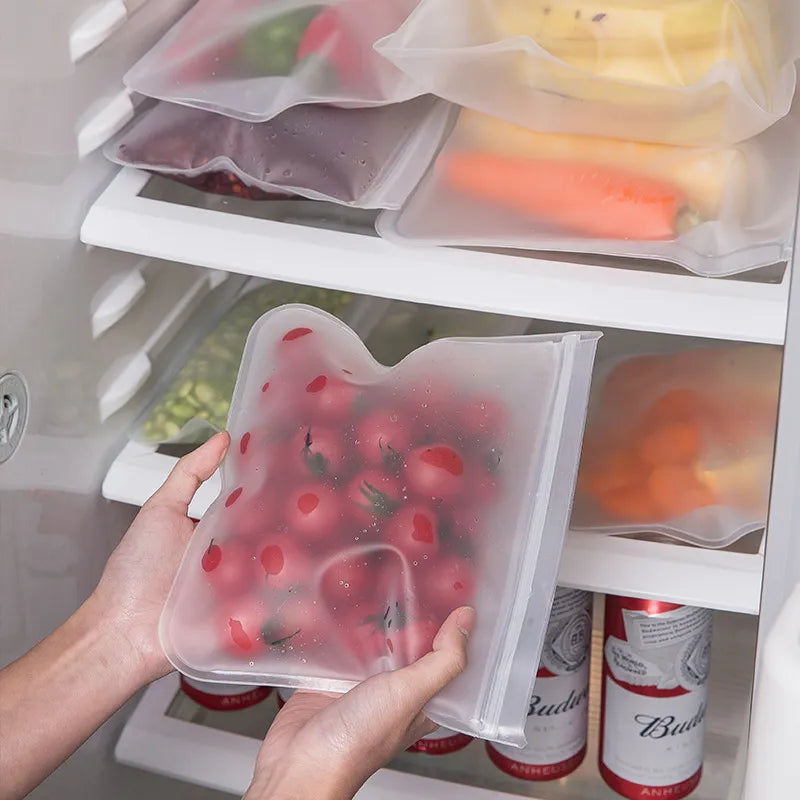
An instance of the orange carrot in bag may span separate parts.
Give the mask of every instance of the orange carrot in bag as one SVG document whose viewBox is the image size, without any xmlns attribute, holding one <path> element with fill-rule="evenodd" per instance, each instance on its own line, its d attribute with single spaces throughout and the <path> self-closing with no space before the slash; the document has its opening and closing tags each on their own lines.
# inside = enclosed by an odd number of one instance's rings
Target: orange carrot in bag
<svg viewBox="0 0 800 800">
<path fill-rule="evenodd" d="M 675 238 L 695 216 L 687 206 L 684 194 L 667 182 L 585 162 L 558 160 L 530 159 L 463 151 L 441 157 L 444 179 L 451 187 L 474 197 L 526 215 L 537 222 L 563 228 L 586 237 L 611 239 L 664 240 Z"/>
</svg>

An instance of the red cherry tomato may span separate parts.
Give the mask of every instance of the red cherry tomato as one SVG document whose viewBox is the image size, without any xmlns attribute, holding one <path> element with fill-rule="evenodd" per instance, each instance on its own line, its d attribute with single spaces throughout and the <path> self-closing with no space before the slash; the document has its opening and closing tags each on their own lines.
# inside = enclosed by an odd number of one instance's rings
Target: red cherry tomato
<svg viewBox="0 0 800 800">
<path fill-rule="evenodd" d="M 284 592 L 295 591 L 309 584 L 312 578 L 314 567 L 312 560 L 308 552 L 295 541 L 285 534 L 272 537 L 266 537 L 263 541 L 263 546 L 259 553 L 259 562 L 263 571 L 264 579 L 264 585 L 270 590 Z"/>
<path fill-rule="evenodd" d="M 372 622 L 354 618 L 344 624 L 345 629 L 343 633 L 344 644 L 350 656 L 368 672 L 372 672 L 380 658 L 390 655 L 387 643 L 387 633 L 383 627 Z"/>
<path fill-rule="evenodd" d="M 355 436 L 355 446 L 358 454 L 367 465 L 392 469 L 402 464 L 402 457 L 412 446 L 412 427 L 410 419 L 404 412 L 388 408 L 379 408 L 370 412 L 357 424 Z"/>
<path fill-rule="evenodd" d="M 280 518 L 280 506 L 277 492 L 266 490 L 250 497 L 247 501 L 242 501 L 240 505 L 236 505 L 236 512 L 230 526 L 231 533 L 238 539 L 257 540 L 266 535 L 273 534 L 279 526 Z"/>
<path fill-rule="evenodd" d="M 376 522 L 389 516 L 397 509 L 404 499 L 403 487 L 399 479 L 378 469 L 368 469 L 361 472 L 352 479 L 348 485 L 346 493 L 349 509 L 359 524 L 370 526 Z"/>
<path fill-rule="evenodd" d="M 490 398 L 472 398 L 461 407 L 457 415 L 458 422 L 464 434 L 487 440 L 500 440 L 506 435 L 508 421 L 506 408 L 500 401 Z"/>
<path fill-rule="evenodd" d="M 214 570 L 203 574 L 218 593 L 224 596 L 234 596 L 250 590 L 257 585 L 260 577 L 258 566 L 253 549 L 240 540 L 229 540 L 224 542 L 218 543 L 220 548 L 220 562 Z"/>
<path fill-rule="evenodd" d="M 301 61 L 308 57 L 323 58 L 333 67 L 340 84 L 351 85 L 365 76 L 365 52 L 364 43 L 348 21 L 336 7 L 328 7 L 319 13 L 309 24 L 300 40 L 297 52 L 297 60 Z"/>
<path fill-rule="evenodd" d="M 301 657 L 310 649 L 323 646 L 327 640 L 330 622 L 323 604 L 314 600 L 308 596 L 292 596 L 283 602 L 272 617 L 263 624 L 264 644 L 271 653 L 276 654 L 294 655 Z"/>
<path fill-rule="evenodd" d="M 350 420 L 355 410 L 356 403 L 361 393 L 356 386 L 344 380 L 324 373 L 320 373 L 312 377 L 303 388 L 302 397 L 297 399 L 306 413 L 312 425 L 325 421 L 329 423 L 340 423 Z"/>
<path fill-rule="evenodd" d="M 434 512 L 425 506 L 419 505 L 407 505 L 400 510 L 385 524 L 382 534 L 382 540 L 397 547 L 414 566 L 434 557 L 438 553 L 440 541 L 439 522 Z"/>
<path fill-rule="evenodd" d="M 407 458 L 404 474 L 408 481 L 409 486 L 419 497 L 427 499 L 453 499 L 464 492 L 468 483 L 464 462 L 458 451 L 446 444 L 435 444 L 433 445 L 420 447 L 411 452 Z"/>
<path fill-rule="evenodd" d="M 218 626 L 221 648 L 227 653 L 244 657 L 252 657 L 263 648 L 262 626 L 269 617 L 269 610 L 262 602 L 251 596 L 245 595 L 239 595 L 225 603 L 220 610 Z"/>
<path fill-rule="evenodd" d="M 356 609 L 367 593 L 373 578 L 375 567 L 368 556 L 354 553 L 338 557 L 327 568 L 321 578 L 320 588 L 323 598 L 332 608 L 337 609 L 341 607 Z"/>
<path fill-rule="evenodd" d="M 339 478 L 348 472 L 351 462 L 350 455 L 342 432 L 330 427 L 312 426 L 301 426 L 289 440 L 287 457 L 284 462 L 284 472 L 305 476 L 305 479 L 323 478 Z"/>
<path fill-rule="evenodd" d="M 426 567 L 418 582 L 421 602 L 426 613 L 438 615 L 443 619 L 458 607 L 471 604 L 474 600 L 475 584 L 474 567 L 470 562 L 455 555 L 451 555 L 437 560 Z"/>
<path fill-rule="evenodd" d="M 485 471 L 482 467 L 478 469 L 471 469 L 469 478 L 467 491 L 469 499 L 475 508 L 487 508 L 498 502 L 501 498 L 501 487 L 500 480 L 497 474 Z"/>
<path fill-rule="evenodd" d="M 249 471 L 253 470 L 265 473 L 276 465 L 276 450 L 270 441 L 269 432 L 264 426 L 252 426 L 249 430 L 240 436 L 233 449 L 236 457 L 236 464 Z"/>
<path fill-rule="evenodd" d="M 292 535 L 296 535 L 305 541 L 318 543 L 336 537 L 343 526 L 343 505 L 340 497 L 327 486 L 320 483 L 302 484 L 289 493 L 285 508 L 286 521 Z"/>
<path fill-rule="evenodd" d="M 208 572 L 214 571 L 219 565 L 222 559 L 222 551 L 219 545 L 215 544 L 212 538 L 208 547 L 204 552 L 201 562 L 203 571 Z"/>
<path fill-rule="evenodd" d="M 404 665 L 413 663 L 423 656 L 432 651 L 433 642 L 440 627 L 441 623 L 433 619 L 424 619 L 409 622 L 397 632 L 387 631 L 387 644 L 394 657 L 396 663 Z"/>
</svg>

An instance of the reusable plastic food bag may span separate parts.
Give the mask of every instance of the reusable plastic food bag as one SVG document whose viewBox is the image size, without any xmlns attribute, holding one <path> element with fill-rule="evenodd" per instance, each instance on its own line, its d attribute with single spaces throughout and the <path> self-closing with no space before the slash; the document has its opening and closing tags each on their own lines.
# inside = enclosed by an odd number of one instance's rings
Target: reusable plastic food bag
<svg viewBox="0 0 800 800">
<path fill-rule="evenodd" d="M 477 625 L 470 641 L 470 662 L 466 672 L 431 702 L 427 712 L 439 725 L 480 737 L 522 745 L 527 705 L 544 636 L 572 494 L 597 334 L 581 333 L 534 337 L 439 340 L 415 351 L 393 369 L 377 364 L 353 331 L 329 315 L 305 306 L 286 306 L 268 313 L 255 325 L 247 342 L 229 421 L 232 445 L 222 467 L 222 493 L 195 530 L 161 618 L 160 637 L 169 659 L 184 675 L 201 680 L 344 691 L 370 674 L 406 665 L 427 652 L 444 617 L 455 608 L 470 602 L 477 608 Z"/>
<path fill-rule="evenodd" d="M 379 108 L 346 110 L 322 106 L 303 106 L 290 109 L 268 122 L 254 124 L 208 112 L 162 102 L 133 122 L 120 136 L 106 147 L 106 155 L 118 164 L 140 168 L 207 188 L 220 189 L 220 181 L 213 176 L 233 176 L 236 180 L 230 193 L 258 199 L 285 192 L 365 208 L 398 208 L 426 171 L 454 117 L 454 106 L 427 95 L 402 104 Z M 232 184 L 222 181 L 222 191 Z"/>
<path fill-rule="evenodd" d="M 377 231 L 388 240 L 424 244 L 501 247 L 537 250 L 593 253 L 670 261 L 696 273 L 711 276 L 728 275 L 780 262 L 791 254 L 800 166 L 800 108 L 795 108 L 789 117 L 750 142 L 726 148 L 688 148 L 607 138 L 535 132 L 473 111 L 462 111 L 454 130 L 429 171 L 400 211 L 380 215 Z"/>
<path fill-rule="evenodd" d="M 201 0 L 124 77 L 128 87 L 147 96 L 221 113 L 247 121 L 262 122 L 293 106 L 311 103 L 324 103 L 344 107 L 369 107 L 401 102 L 423 94 L 413 81 L 372 49 L 376 40 L 398 28 L 417 0 L 211 0 Z"/>
<path fill-rule="evenodd" d="M 375 48 L 418 82 L 423 89 L 452 101 L 536 130 L 594 135 L 687 145 L 713 146 L 741 141 L 760 133 L 788 112 L 795 89 L 794 61 L 798 43 L 784 33 L 799 15 L 796 5 L 773 0 L 485 0 L 423 0 L 403 25 Z"/>
<path fill-rule="evenodd" d="M 619 533 L 654 532 L 710 548 L 726 547 L 744 535 L 765 527 L 775 435 L 781 365 L 781 348 L 765 346 L 728 346 L 712 349 L 685 351 L 670 355 L 639 356 L 617 363 L 593 389 L 572 521 L 574 529 Z"/>
<path fill-rule="evenodd" d="M 277 282 L 251 281 L 230 309 L 201 339 L 178 372 L 163 388 L 153 406 L 147 410 L 137 429 L 136 438 L 148 443 L 174 443 L 197 444 L 204 442 L 215 433 L 225 428 L 242 355 L 251 327 L 266 311 L 289 302 L 312 303 L 356 326 L 361 318 L 364 299 L 348 293 Z"/>
</svg>

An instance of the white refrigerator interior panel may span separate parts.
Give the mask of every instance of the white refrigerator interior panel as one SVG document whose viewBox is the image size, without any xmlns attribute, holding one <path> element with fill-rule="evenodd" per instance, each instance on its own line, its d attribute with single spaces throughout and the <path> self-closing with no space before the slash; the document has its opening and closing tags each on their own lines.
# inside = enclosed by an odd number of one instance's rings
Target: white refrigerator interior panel
<svg viewBox="0 0 800 800">
<path fill-rule="evenodd" d="M 104 143 L 132 118 L 136 100 L 123 86 L 122 77 L 129 68 L 191 4 L 191 0 L 152 0 L 132 16 L 118 17 L 126 7 L 118 0 L 95 4 L 87 9 L 82 28 L 79 20 L 75 29 L 66 26 L 58 11 L 62 4 L 55 3 L 52 10 L 43 11 L 40 0 L 28 3 L 12 3 L 24 21 L 15 20 L 0 34 L 13 40 L 1 51 L 0 62 L 0 173 L 7 178 L 51 184 L 63 181 L 81 158 Z M 85 52 L 74 64 L 70 53 L 71 49 Z M 19 10 L 24 4 L 38 9 L 29 13 Z M 89 52 L 85 49 L 93 40 L 96 44 Z M 51 19 L 54 10 L 58 19 Z"/>
</svg>

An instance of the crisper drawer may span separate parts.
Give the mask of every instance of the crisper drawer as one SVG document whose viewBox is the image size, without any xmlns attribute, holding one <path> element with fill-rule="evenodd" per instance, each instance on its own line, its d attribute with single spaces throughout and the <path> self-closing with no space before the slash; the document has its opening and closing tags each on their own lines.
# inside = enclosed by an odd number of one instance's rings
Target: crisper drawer
<svg viewBox="0 0 800 800">
<path fill-rule="evenodd" d="M 114 755 L 121 762 L 241 796 L 248 788 L 258 747 L 277 712 L 275 693 L 255 706 L 239 711 L 214 711 L 200 706 L 180 691 L 176 674 L 155 683 L 145 694 L 122 733 Z M 595 619 L 592 647 L 587 754 L 581 766 L 568 777 L 548 782 L 530 782 L 511 777 L 495 767 L 486 754 L 484 743 L 476 740 L 464 749 L 444 756 L 404 752 L 385 769 L 378 772 L 357 795 L 359 800 L 399 800 L 413 796 L 430 800 L 512 800 L 517 797 L 541 800 L 618 800 L 619 796 L 604 784 L 597 767 L 601 715 L 602 645 L 602 598 L 595 598 Z M 741 767 L 746 754 L 747 723 L 757 627 L 755 619 L 733 614 L 715 613 L 704 749 L 703 777 L 699 787 L 691 796 L 695 800 L 733 800 L 740 796 Z"/>
<path fill-rule="evenodd" d="M 92 334 L 95 340 L 94 357 L 95 393 L 100 420 L 105 420 L 138 397 L 137 403 L 146 399 L 148 386 L 154 390 L 161 375 L 176 361 L 180 361 L 197 332 L 203 330 L 224 311 L 246 280 L 244 277 L 163 262 L 143 262 L 128 269 L 112 273 L 95 293 L 91 310 Z"/>
<path fill-rule="evenodd" d="M 14 180 L 54 183 L 62 181 L 79 159 L 103 144 L 133 116 L 134 100 L 122 83 L 123 76 L 132 63 L 153 44 L 190 4 L 189 0 L 159 0 L 148 3 L 131 17 L 121 16 L 117 24 L 103 28 L 99 17 L 96 30 L 87 23 L 87 29 L 95 34 L 79 40 L 84 44 L 97 43 L 89 50 L 70 54 L 70 31 L 62 31 L 50 49 L 40 41 L 45 34 L 40 14 L 37 28 L 30 33 L 36 39 L 22 43 L 22 53 L 62 55 L 64 62 L 52 75 L 31 73 L 18 61 L 7 59 L 14 67 L 14 73 L 0 78 L 0 174 Z M 105 8 L 119 7 L 120 16 L 126 7 L 118 0 Z"/>
<path fill-rule="evenodd" d="M 290 303 L 302 303 L 319 307 L 343 320 L 362 335 L 366 335 L 382 314 L 386 302 L 349 293 L 337 292 L 285 283 L 253 279 L 246 284 L 229 309 L 202 337 L 197 337 L 187 360 L 173 363 L 171 369 L 161 374 L 155 401 L 135 427 L 132 438 L 150 445 L 169 444 L 180 451 L 195 446 L 225 426 L 245 344 L 252 325 L 265 313 L 273 308 Z"/>
</svg>

